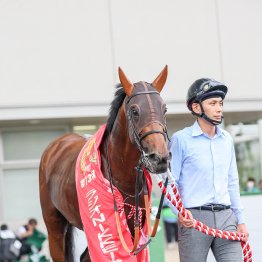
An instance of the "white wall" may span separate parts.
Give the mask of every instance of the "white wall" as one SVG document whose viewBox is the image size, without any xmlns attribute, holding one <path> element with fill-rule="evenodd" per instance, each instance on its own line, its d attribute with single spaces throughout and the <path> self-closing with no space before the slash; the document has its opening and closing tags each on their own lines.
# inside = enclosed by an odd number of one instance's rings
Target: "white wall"
<svg viewBox="0 0 262 262">
<path fill-rule="evenodd" d="M 47 0 L 43 1 L 37 0 L 32 1 L 28 0 L 24 1 L 11 0 L 0 2 L 0 86 L 1 92 L 0 105 L 49 104 L 58 104 L 80 102 L 95 102 L 108 101 L 112 96 L 113 88 L 112 65 L 112 58 L 110 42 L 109 22 L 107 1 L 67 1 Z"/>
<path fill-rule="evenodd" d="M 146 0 L 142 1 L 112 0 L 97 1 L 71 0 L 66 1 L 50 0 L 18 1 L 10 0 L 0 2 L 0 115 L 5 110 L 17 106 L 51 105 L 66 106 L 81 104 L 107 105 L 113 98 L 113 84 L 118 81 L 117 66 L 121 66 L 132 81 L 146 80 L 151 83 L 166 63 L 169 65 L 169 76 L 166 88 L 163 92 L 164 98 L 171 103 L 181 103 L 181 112 L 187 112 L 183 102 L 189 85 L 197 78 L 205 76 L 216 78 L 229 84 L 230 89 L 228 97 L 228 102 L 246 98 L 256 100 L 259 110 L 262 110 L 262 102 L 259 108 L 262 97 L 261 85 L 258 79 L 262 72 L 262 26 L 262 2 L 257 0 L 200 0 L 196 1 L 190 0 L 183 1 L 173 0 Z M 241 100 L 236 110 L 240 110 Z"/>
<path fill-rule="evenodd" d="M 241 99 L 262 98 L 262 85 L 259 77 L 262 72 L 262 25 L 262 2 L 258 0 L 252 0 L 248 1 L 242 0 L 217 0 L 221 33 L 222 61 L 224 80 L 229 84 L 230 88 L 229 98 L 236 99 Z"/>
</svg>

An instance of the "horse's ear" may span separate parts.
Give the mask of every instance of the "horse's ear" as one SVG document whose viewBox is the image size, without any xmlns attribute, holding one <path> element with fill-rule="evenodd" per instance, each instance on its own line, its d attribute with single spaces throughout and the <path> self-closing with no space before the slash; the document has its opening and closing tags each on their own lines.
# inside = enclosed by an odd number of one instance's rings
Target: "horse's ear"
<svg viewBox="0 0 262 262">
<path fill-rule="evenodd" d="M 168 66 L 166 65 L 159 75 L 157 77 L 153 82 L 152 84 L 156 89 L 159 93 L 160 93 L 164 86 L 167 78 L 168 70 Z"/>
<path fill-rule="evenodd" d="M 134 87 L 133 85 L 128 79 L 125 75 L 122 69 L 120 67 L 118 68 L 119 78 L 121 83 L 124 89 L 127 96 L 130 96 L 132 93 Z"/>
</svg>

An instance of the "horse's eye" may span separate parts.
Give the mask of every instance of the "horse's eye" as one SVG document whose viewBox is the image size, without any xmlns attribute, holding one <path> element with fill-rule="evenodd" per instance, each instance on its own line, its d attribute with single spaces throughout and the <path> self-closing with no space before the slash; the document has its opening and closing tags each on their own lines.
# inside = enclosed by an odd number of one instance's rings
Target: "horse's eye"
<svg viewBox="0 0 262 262">
<path fill-rule="evenodd" d="M 139 113 L 137 109 L 133 108 L 130 110 L 132 111 L 132 115 L 136 117 L 140 116 L 139 115 Z"/>
<path fill-rule="evenodd" d="M 164 114 L 168 113 L 167 112 L 167 106 L 164 106 Z"/>
</svg>

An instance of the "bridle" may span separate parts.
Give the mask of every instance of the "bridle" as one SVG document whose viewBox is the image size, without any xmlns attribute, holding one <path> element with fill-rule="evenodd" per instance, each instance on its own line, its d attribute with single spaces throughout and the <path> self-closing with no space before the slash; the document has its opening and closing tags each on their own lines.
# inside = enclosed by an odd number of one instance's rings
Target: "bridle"
<svg viewBox="0 0 262 262">
<path fill-rule="evenodd" d="M 143 149 L 143 148 L 141 144 L 142 141 L 145 137 L 154 133 L 161 133 L 164 137 L 169 139 L 166 126 L 166 123 L 160 123 L 160 125 L 164 127 L 164 131 L 156 130 L 151 130 L 147 132 L 144 132 L 140 137 L 139 135 L 135 128 L 131 111 L 132 109 L 129 107 L 127 111 L 127 117 L 131 127 L 134 134 L 134 138 L 138 148 L 141 152 Z M 133 94 L 126 99 L 125 105 L 127 109 L 127 107 L 132 98 L 139 95 L 154 94 L 160 95 L 160 93 L 156 91 L 144 91 L 142 92 L 138 92 L 134 94 Z"/>
<path fill-rule="evenodd" d="M 142 140 L 146 138 L 148 136 L 155 133 L 159 133 L 163 135 L 165 139 L 166 140 L 170 141 L 167 130 L 165 121 L 164 123 L 157 122 L 163 127 L 163 131 L 159 130 L 152 130 L 145 132 L 144 133 L 140 135 L 136 129 L 134 123 L 133 115 L 132 112 L 132 108 L 128 106 L 132 98 L 133 98 L 139 95 L 155 94 L 160 95 L 160 93 L 156 91 L 143 91 L 132 94 L 131 96 L 127 97 L 125 101 L 125 105 L 128 123 L 130 127 L 133 134 L 134 141 L 141 154 L 140 160 L 144 166 L 148 169 L 150 169 L 148 155 L 145 151 L 142 144 Z"/>
<path fill-rule="evenodd" d="M 163 123 L 156 121 L 158 123 L 163 127 L 163 131 L 159 130 L 151 130 L 144 133 L 140 135 L 135 126 L 131 107 L 129 105 L 130 101 L 135 97 L 139 95 L 150 95 L 154 94 L 161 95 L 156 91 L 142 91 L 133 94 L 125 99 L 125 106 L 128 124 L 131 129 L 133 136 L 134 141 L 137 147 L 141 154 L 139 160 L 135 169 L 136 173 L 135 200 L 135 205 L 134 240 L 133 247 L 130 249 L 127 245 L 122 233 L 121 229 L 119 213 L 115 198 L 113 186 L 113 179 L 109 160 L 108 151 L 108 138 L 106 144 L 106 158 L 107 168 L 109 176 L 110 185 L 114 200 L 114 211 L 116 220 L 117 228 L 121 243 L 124 248 L 128 253 L 136 255 L 142 250 L 151 242 L 151 238 L 155 237 L 159 222 L 164 198 L 164 193 L 162 193 L 153 229 L 151 228 L 150 213 L 149 198 L 149 194 L 146 181 L 145 180 L 145 174 L 146 170 L 150 168 L 149 155 L 146 153 L 142 144 L 143 139 L 150 135 L 155 133 L 159 133 L 163 135 L 165 139 L 169 139 L 165 122 Z M 139 220 L 138 216 L 139 210 L 138 203 L 139 205 L 139 182 L 142 175 L 142 186 L 144 195 L 144 199 L 146 214 L 146 220 L 148 227 L 148 234 L 150 237 L 144 245 L 137 249 L 138 244 L 139 240 Z"/>
</svg>

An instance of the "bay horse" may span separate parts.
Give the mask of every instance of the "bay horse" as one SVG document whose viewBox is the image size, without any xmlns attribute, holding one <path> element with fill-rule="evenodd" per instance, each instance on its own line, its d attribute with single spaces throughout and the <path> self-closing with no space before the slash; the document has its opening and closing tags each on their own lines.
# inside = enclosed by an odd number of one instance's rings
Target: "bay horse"
<svg viewBox="0 0 262 262">
<path fill-rule="evenodd" d="M 120 191 L 127 204 L 124 208 L 125 215 L 129 214 L 131 207 L 135 205 L 136 184 L 140 189 L 142 185 L 142 178 L 136 180 L 137 174 L 135 168 L 140 160 L 150 173 L 163 173 L 167 170 L 170 157 L 167 147 L 166 106 L 161 97 L 160 93 L 167 79 L 167 65 L 152 83 L 142 82 L 132 83 L 126 76 L 120 66 L 118 72 L 119 78 L 121 83 L 116 91 L 114 99 L 111 103 L 110 110 L 106 125 L 106 130 L 100 146 L 101 166 L 102 173 L 105 178 L 112 181 L 113 185 Z M 74 261 L 72 249 L 72 230 L 73 226 L 83 231 L 83 224 L 81 220 L 75 182 L 75 168 L 78 155 L 87 141 L 86 137 L 71 133 L 58 138 L 49 145 L 42 154 L 39 170 L 40 201 L 44 220 L 48 233 L 50 253 L 53 262 Z M 79 260 L 83 261 L 91 261 L 87 247 Z M 135 225 L 134 220 L 128 219 L 128 227 L 133 237 Z M 139 208 L 145 207 L 145 200 L 139 192 L 138 201 Z M 144 211 L 140 222 L 145 223 L 146 216 Z"/>
</svg>

